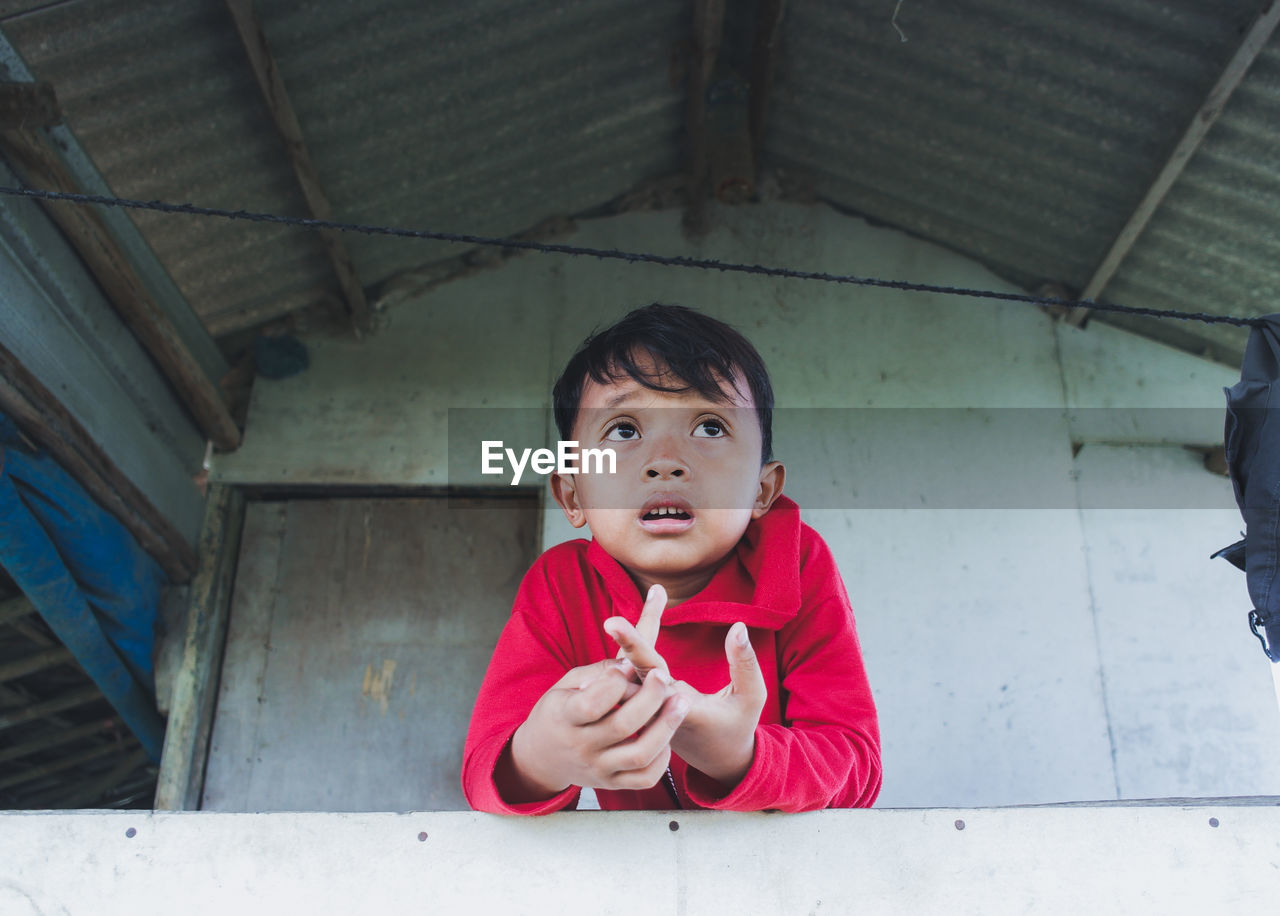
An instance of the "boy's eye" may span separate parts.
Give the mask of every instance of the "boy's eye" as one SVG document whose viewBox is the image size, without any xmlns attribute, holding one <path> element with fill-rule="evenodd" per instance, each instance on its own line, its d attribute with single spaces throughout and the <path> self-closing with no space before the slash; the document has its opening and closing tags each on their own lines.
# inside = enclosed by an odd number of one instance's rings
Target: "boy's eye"
<svg viewBox="0 0 1280 916">
<path fill-rule="evenodd" d="M 639 438 L 639 431 L 631 422 L 618 422 L 607 431 L 605 438 L 612 441 L 628 441 Z"/>
<path fill-rule="evenodd" d="M 724 426 L 720 421 L 712 419 L 700 420 L 695 429 L 694 435 L 698 437 L 713 438 L 723 437 L 725 433 Z"/>
</svg>

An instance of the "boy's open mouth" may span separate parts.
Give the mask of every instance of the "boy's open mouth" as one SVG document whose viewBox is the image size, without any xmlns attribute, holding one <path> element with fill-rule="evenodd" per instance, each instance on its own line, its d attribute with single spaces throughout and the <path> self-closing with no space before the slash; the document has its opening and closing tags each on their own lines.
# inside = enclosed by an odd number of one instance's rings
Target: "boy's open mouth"
<svg viewBox="0 0 1280 916">
<path fill-rule="evenodd" d="M 652 499 L 643 507 L 640 517 L 640 522 L 645 529 L 658 531 L 681 530 L 690 526 L 693 520 L 692 508 L 681 500 L 668 497 Z"/>
</svg>

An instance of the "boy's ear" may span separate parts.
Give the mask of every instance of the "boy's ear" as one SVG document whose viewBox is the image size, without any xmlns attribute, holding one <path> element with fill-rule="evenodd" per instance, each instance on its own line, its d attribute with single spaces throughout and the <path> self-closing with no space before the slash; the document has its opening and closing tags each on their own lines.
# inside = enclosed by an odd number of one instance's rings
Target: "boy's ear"
<svg viewBox="0 0 1280 916">
<path fill-rule="evenodd" d="M 757 496 L 752 511 L 752 518 L 757 519 L 765 515 L 773 503 L 782 492 L 785 479 L 785 467 L 780 461 L 773 461 L 765 464 L 761 471 Z"/>
<path fill-rule="evenodd" d="M 570 524 L 575 528 L 581 528 L 586 522 L 585 514 L 579 503 L 576 487 L 576 475 L 553 473 L 550 478 L 551 489 L 554 499 L 561 508 Z"/>
</svg>

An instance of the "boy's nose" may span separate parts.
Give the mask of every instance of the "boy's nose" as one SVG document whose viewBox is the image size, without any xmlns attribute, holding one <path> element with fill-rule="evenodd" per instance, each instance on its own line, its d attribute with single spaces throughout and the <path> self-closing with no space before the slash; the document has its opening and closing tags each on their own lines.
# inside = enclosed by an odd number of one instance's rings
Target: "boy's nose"
<svg viewBox="0 0 1280 916">
<path fill-rule="evenodd" d="M 672 461 L 658 460 L 660 461 L 651 462 L 646 469 L 646 476 L 650 478 L 663 478 L 670 477 L 677 478 L 682 477 L 685 473 L 685 469 L 682 464 Z"/>
<path fill-rule="evenodd" d="M 651 479 L 664 478 L 678 478 L 684 476 L 688 473 L 688 466 L 679 458 L 669 452 L 665 451 L 657 454 L 644 465 L 644 473 L 646 477 Z"/>
</svg>

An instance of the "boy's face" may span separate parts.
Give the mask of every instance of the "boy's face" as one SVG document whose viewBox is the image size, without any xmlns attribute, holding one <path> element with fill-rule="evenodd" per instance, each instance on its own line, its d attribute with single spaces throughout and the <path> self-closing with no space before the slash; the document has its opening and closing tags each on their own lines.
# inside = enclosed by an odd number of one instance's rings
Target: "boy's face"
<svg viewBox="0 0 1280 916">
<path fill-rule="evenodd" d="M 582 448 L 612 448 L 617 456 L 616 473 L 552 475 L 552 492 L 574 528 L 587 524 L 598 543 L 628 571 L 643 595 L 654 582 L 666 587 L 671 605 L 688 598 L 704 587 L 738 542 L 750 521 L 763 515 L 781 492 L 785 472 L 779 461 L 761 465 L 762 434 L 749 387 L 741 377 L 736 380 L 744 395 L 725 381 L 720 385 L 728 400 L 715 402 L 694 391 L 672 393 L 648 389 L 628 376 L 604 385 L 587 378 L 572 435 Z M 679 386 L 679 380 L 660 377 L 659 384 Z"/>
</svg>

